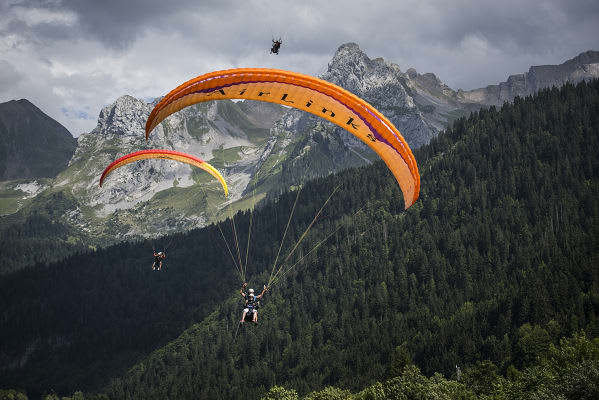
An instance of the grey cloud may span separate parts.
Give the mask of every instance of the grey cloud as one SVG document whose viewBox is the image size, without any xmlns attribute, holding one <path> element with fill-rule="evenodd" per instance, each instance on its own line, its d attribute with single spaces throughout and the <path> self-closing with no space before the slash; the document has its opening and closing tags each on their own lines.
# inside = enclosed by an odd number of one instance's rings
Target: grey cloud
<svg viewBox="0 0 599 400">
<path fill-rule="evenodd" d="M 219 9 L 232 5 L 230 0 L 201 1 L 185 0 L 174 2 L 166 2 L 162 0 L 65 0 L 47 1 L 31 0 L 19 4 L 23 7 L 58 12 L 70 12 L 77 16 L 77 26 L 68 28 L 63 26 L 55 26 L 54 31 L 45 26 L 46 32 L 50 32 L 53 38 L 70 37 L 75 38 L 82 35 L 87 38 L 101 41 L 107 47 L 121 50 L 125 49 L 147 30 L 163 29 L 173 31 L 181 30 L 178 21 L 173 16 L 184 16 L 200 12 L 211 14 Z"/>
<path fill-rule="evenodd" d="M 0 92 L 5 91 L 12 88 L 16 86 L 22 78 L 22 75 L 18 71 L 14 65 L 9 62 L 5 60 L 0 59 Z"/>
<path fill-rule="evenodd" d="M 556 45 L 570 28 L 577 31 L 588 25 L 588 35 L 599 33 L 599 2 L 591 0 L 566 1 L 560 0 L 531 1 L 521 0 L 487 1 L 458 0 L 449 2 L 445 1 L 374 1 L 366 7 L 362 1 L 326 2 L 295 2 L 215 0 L 209 1 L 185 0 L 174 2 L 159 0 L 57 0 L 51 1 L 30 0 L 17 3 L 21 7 L 59 12 L 66 11 L 74 13 L 78 19 L 76 30 L 58 26 L 38 27 L 40 36 L 55 38 L 75 37 L 82 34 L 101 41 L 109 48 L 124 49 L 145 32 L 159 30 L 184 35 L 197 35 L 198 43 L 236 53 L 235 46 L 251 38 L 253 43 L 264 37 L 282 35 L 301 52 L 317 52 L 329 50 L 333 41 L 335 45 L 352 40 L 363 45 L 377 39 L 388 45 L 393 37 L 400 39 L 404 37 L 420 41 L 424 44 L 438 44 L 449 48 L 457 46 L 466 38 L 473 35 L 482 37 L 495 47 L 507 52 L 527 51 L 537 53 Z"/>
<path fill-rule="evenodd" d="M 402 71 L 414 66 L 419 72 L 432 72 L 453 88 L 472 89 L 503 81 L 511 74 L 524 72 L 532 65 L 561 63 L 588 49 L 599 50 L 599 0 L 400 0 L 373 0 L 367 4 L 363 0 L 303 1 L 249 0 L 184 0 L 168 2 L 163 0 L 0 0 L 0 39 L 5 38 L 2 56 L 23 74 L 20 89 L 28 82 L 46 93 L 58 93 L 52 102 L 71 107 L 64 99 L 77 98 L 76 102 L 90 109 L 90 115 L 96 115 L 101 105 L 125 94 L 140 96 L 159 96 L 185 80 L 210 70 L 244 66 L 260 66 L 287 69 L 310 74 L 322 73 L 339 45 L 355 41 L 371 58 L 380 57 L 400 65 Z M 280 56 L 269 55 L 270 38 L 281 36 L 284 42 Z M 93 97 L 86 98 L 84 93 L 94 93 Z"/>
</svg>

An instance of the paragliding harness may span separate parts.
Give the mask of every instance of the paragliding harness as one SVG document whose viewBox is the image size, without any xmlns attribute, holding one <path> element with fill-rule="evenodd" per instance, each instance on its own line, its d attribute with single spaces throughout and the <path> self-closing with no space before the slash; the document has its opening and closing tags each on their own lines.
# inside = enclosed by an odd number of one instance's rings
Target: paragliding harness
<svg viewBox="0 0 599 400">
<path fill-rule="evenodd" d="M 155 270 L 160 270 L 162 266 L 162 262 L 165 258 L 165 253 L 161 252 L 157 253 L 154 251 L 154 262 L 152 266 L 152 269 Z"/>
<path fill-rule="evenodd" d="M 260 308 L 260 300 L 256 299 L 256 297 L 255 296 L 253 301 L 249 301 L 249 295 L 247 295 L 245 300 L 244 309 L 247 307 L 248 311 L 245 316 L 243 321 L 246 322 L 253 322 L 254 313 Z M 239 327 L 244 324 L 241 321 L 237 326 L 236 330 L 235 331 L 234 338 L 235 340 L 239 331 Z"/>
<path fill-rule="evenodd" d="M 245 308 L 249 309 L 245 316 L 244 321 L 247 322 L 252 322 L 253 320 L 254 313 L 260 308 L 260 300 L 256 299 L 254 295 L 254 300 L 250 300 L 248 295 L 246 299 Z"/>
<path fill-rule="evenodd" d="M 161 264 L 166 257 L 166 252 L 169 248 L 173 242 L 174 238 L 174 235 L 173 235 L 164 250 L 157 253 L 154 244 L 152 244 L 152 248 L 154 256 L 154 262 L 152 265 L 152 269 L 155 270 L 160 270 L 162 266 Z"/>
<path fill-rule="evenodd" d="M 272 39 L 272 45 L 270 53 L 273 54 L 278 54 L 279 52 L 280 47 L 282 43 L 282 41 L 280 37 L 279 39 L 275 41 L 276 40 Z"/>
</svg>

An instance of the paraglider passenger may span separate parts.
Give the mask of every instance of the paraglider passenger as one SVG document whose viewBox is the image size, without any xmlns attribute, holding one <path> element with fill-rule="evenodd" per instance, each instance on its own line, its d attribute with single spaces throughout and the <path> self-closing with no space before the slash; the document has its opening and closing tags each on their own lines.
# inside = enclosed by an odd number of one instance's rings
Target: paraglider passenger
<svg viewBox="0 0 599 400">
<path fill-rule="evenodd" d="M 161 252 L 156 253 L 155 249 L 154 252 L 154 258 L 155 258 L 154 262 L 152 266 L 152 270 L 161 270 L 162 264 L 162 262 L 166 257 L 165 253 L 161 251 Z"/>
<path fill-rule="evenodd" d="M 271 54 L 277 54 L 279 53 L 279 49 L 282 43 L 281 39 L 276 40 L 275 42 L 274 38 L 272 41 Z"/>
<path fill-rule="evenodd" d="M 259 305 L 259 301 L 263 296 L 268 289 L 265 285 L 261 294 L 256 296 L 254 293 L 254 289 L 249 289 L 249 293 L 247 295 L 244 291 L 247 285 L 245 282 L 240 290 L 240 294 L 244 297 L 245 301 L 244 309 L 240 323 L 244 324 L 247 313 L 248 314 L 252 315 L 252 322 L 257 325 L 258 323 L 258 314 L 257 309 Z"/>
</svg>

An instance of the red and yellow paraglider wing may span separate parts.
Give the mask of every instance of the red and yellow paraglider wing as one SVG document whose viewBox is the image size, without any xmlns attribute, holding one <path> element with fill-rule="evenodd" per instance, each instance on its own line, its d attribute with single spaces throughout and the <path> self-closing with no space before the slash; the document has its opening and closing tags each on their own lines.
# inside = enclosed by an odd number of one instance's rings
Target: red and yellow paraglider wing
<svg viewBox="0 0 599 400">
<path fill-rule="evenodd" d="M 198 158 L 184 153 L 170 150 L 159 150 L 153 149 L 151 150 L 144 150 L 128 154 L 112 162 L 104 171 L 100 179 L 100 185 L 101 187 L 106 177 L 114 170 L 130 163 L 146 159 L 167 159 L 186 163 L 200 168 L 209 173 L 221 183 L 226 197 L 228 194 L 228 187 L 226 182 L 220 173 L 213 166 Z"/>
<path fill-rule="evenodd" d="M 418 198 L 420 186 L 420 179 L 416 161 L 406 141 L 392 123 L 368 103 L 342 88 L 326 81 L 306 75 L 280 70 L 248 68 L 209 73 L 188 81 L 169 93 L 155 106 L 146 123 L 146 140 L 151 131 L 162 121 L 170 115 L 190 105 L 211 100 L 234 99 L 245 99 L 276 103 L 299 109 L 321 117 L 343 128 L 360 139 L 376 152 L 384 161 L 397 180 L 403 193 L 406 208 L 410 207 Z"/>
</svg>

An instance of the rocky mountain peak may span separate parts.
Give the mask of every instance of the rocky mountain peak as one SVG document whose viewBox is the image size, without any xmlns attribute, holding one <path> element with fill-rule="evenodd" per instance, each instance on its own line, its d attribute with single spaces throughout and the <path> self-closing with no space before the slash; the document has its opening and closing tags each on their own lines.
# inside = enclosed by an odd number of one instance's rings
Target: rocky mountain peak
<svg viewBox="0 0 599 400">
<path fill-rule="evenodd" d="M 567 65 L 572 64 L 579 65 L 592 64 L 599 63 L 599 51 L 594 51 L 590 50 L 580 54 L 572 59 L 565 62 L 564 64 Z"/>
<path fill-rule="evenodd" d="M 398 66 L 386 63 L 383 58 L 370 59 L 355 43 L 347 43 L 339 47 L 337 51 L 328 65 L 328 70 L 320 77 L 326 80 L 341 86 L 355 94 L 359 95 L 376 80 L 368 79 L 378 75 L 379 77 L 392 75 L 400 72 Z"/>
<path fill-rule="evenodd" d="M 426 122 L 406 88 L 404 75 L 397 64 L 387 62 L 382 58 L 371 59 L 354 43 L 347 43 L 339 47 L 328 66 L 328 70 L 320 77 L 338 85 L 363 98 L 374 106 L 392 121 L 395 126 L 403 133 L 411 146 L 417 147 L 427 143 L 436 132 Z"/>
<path fill-rule="evenodd" d="M 133 136 L 140 137 L 145 134 L 145 122 L 151 111 L 151 106 L 143 101 L 128 95 L 120 96 L 114 103 L 103 108 L 99 114 L 97 126 L 92 133 L 103 135 L 114 135 Z"/>
<path fill-rule="evenodd" d="M 421 74 L 415 73 L 413 79 L 417 79 L 422 85 L 432 88 L 436 88 L 444 86 L 444 83 L 433 73 L 427 73 Z"/>
<path fill-rule="evenodd" d="M 5 180 L 28 178 L 52 177 L 65 168 L 75 150 L 76 141 L 67 129 L 59 123 L 44 113 L 37 107 L 26 99 L 19 99 L 0 104 L 0 181 Z"/>
<path fill-rule="evenodd" d="M 39 111 L 41 111 L 35 105 L 28 100 L 26 99 L 21 99 L 17 100 L 13 100 L 8 102 L 8 104 L 13 103 L 17 104 L 22 107 L 27 108 L 33 109 Z"/>
<path fill-rule="evenodd" d="M 345 60 L 352 59 L 358 61 L 368 59 L 366 55 L 360 48 L 358 44 L 354 43 L 345 43 L 340 46 L 335 53 L 328 65 L 328 69 L 334 69 L 336 64 L 338 64 L 341 60 Z M 341 63 L 345 63 L 345 61 L 341 61 Z"/>
<path fill-rule="evenodd" d="M 45 114 L 36 106 L 27 99 L 21 99 L 17 100 L 11 100 L 5 103 L 1 103 L 1 107 L 7 112 L 18 113 L 16 114 L 26 113 L 33 114 L 45 119 L 50 120 L 52 119 Z"/>
<path fill-rule="evenodd" d="M 354 43 L 348 43 L 339 47 L 337 51 L 329 63 L 327 71 L 321 78 L 342 86 L 348 90 L 355 92 L 359 91 L 361 81 L 371 62 L 364 52 L 362 52 L 358 45 Z"/>
</svg>

